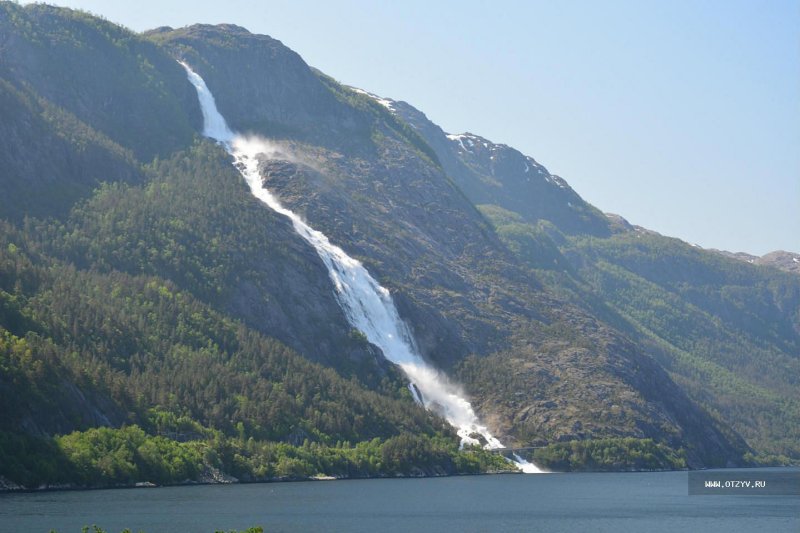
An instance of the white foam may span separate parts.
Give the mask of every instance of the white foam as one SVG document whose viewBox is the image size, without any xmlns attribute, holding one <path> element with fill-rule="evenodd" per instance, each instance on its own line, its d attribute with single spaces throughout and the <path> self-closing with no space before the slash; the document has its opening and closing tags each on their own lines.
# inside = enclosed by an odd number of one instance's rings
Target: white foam
<svg viewBox="0 0 800 533">
<path fill-rule="evenodd" d="M 480 443 L 473 435 L 480 435 L 486 443 L 484 447 L 488 449 L 504 448 L 503 444 L 481 423 L 463 392 L 442 373 L 427 363 L 420 355 L 410 331 L 399 315 L 388 290 L 377 283 L 360 262 L 346 254 L 341 248 L 331 243 L 327 236 L 311 227 L 296 214 L 283 206 L 271 192 L 263 186 L 259 168 L 259 158 L 292 158 L 284 148 L 261 138 L 238 135 L 231 130 L 217 109 L 214 98 L 203 79 L 186 64 L 181 63 L 187 72 L 189 80 L 196 88 L 204 118 L 204 135 L 219 141 L 233 157 L 237 168 L 245 179 L 253 195 L 276 212 L 289 218 L 296 232 L 314 248 L 325 265 L 335 288 L 335 295 L 350 324 L 365 334 L 369 342 L 379 347 L 386 358 L 400 367 L 410 379 L 412 394 L 417 402 L 446 419 L 457 430 L 462 446 Z M 512 460 L 524 473 L 541 472 L 538 468 L 523 459 Z"/>
</svg>

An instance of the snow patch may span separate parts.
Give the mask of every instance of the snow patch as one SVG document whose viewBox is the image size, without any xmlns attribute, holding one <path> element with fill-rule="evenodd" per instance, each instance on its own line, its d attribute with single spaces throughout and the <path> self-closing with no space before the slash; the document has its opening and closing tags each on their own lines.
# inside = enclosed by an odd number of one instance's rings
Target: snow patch
<svg viewBox="0 0 800 533">
<path fill-rule="evenodd" d="M 384 98 L 359 88 L 353 87 L 349 87 L 354 91 L 360 94 L 366 95 L 371 98 L 381 105 L 394 114 L 398 113 L 394 107 L 395 101 L 387 98 Z"/>
<path fill-rule="evenodd" d="M 463 139 L 467 136 L 463 134 L 446 134 L 447 138 L 452 141 L 458 142 L 460 146 L 462 151 L 468 152 L 472 153 L 469 149 L 467 149 L 463 142 Z"/>
</svg>

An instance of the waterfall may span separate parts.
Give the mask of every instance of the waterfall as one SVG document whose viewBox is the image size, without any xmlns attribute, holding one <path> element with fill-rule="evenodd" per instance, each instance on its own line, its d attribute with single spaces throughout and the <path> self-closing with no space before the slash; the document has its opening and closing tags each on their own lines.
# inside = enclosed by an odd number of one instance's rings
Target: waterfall
<svg viewBox="0 0 800 533">
<path fill-rule="evenodd" d="M 479 420 L 465 395 L 441 372 L 424 361 L 408 328 L 399 315 L 388 290 L 377 283 L 360 262 L 347 255 L 342 249 L 331 243 L 327 236 L 311 227 L 292 211 L 284 207 L 263 185 L 258 168 L 259 156 L 268 157 L 280 154 L 280 149 L 263 139 L 238 135 L 229 128 L 224 118 L 217 110 L 214 98 L 203 79 L 185 63 L 181 62 L 192 85 L 196 88 L 204 120 L 203 134 L 221 143 L 234 159 L 234 163 L 248 184 L 253 195 L 276 212 L 289 218 L 296 232 L 314 248 L 326 267 L 335 288 L 335 295 L 350 324 L 364 334 L 369 342 L 379 347 L 388 360 L 398 365 L 408 376 L 413 397 L 426 408 L 440 415 L 456 428 L 462 444 L 481 444 L 488 449 L 500 449 L 504 447 Z M 512 460 L 524 473 L 540 473 L 536 466 L 516 456 Z"/>
</svg>

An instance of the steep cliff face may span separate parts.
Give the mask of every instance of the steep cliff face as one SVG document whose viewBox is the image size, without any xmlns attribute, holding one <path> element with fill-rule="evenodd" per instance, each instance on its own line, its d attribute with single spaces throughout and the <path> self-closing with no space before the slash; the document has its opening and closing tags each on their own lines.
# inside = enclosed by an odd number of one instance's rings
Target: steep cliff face
<svg viewBox="0 0 800 533">
<path fill-rule="evenodd" d="M 218 96 L 218 108 L 234 130 L 244 132 L 252 131 L 272 137 L 290 138 L 341 149 L 357 149 L 370 139 L 370 122 L 366 116 L 340 100 L 306 64 L 299 55 L 271 37 L 252 34 L 243 28 L 232 25 L 195 25 L 181 29 L 162 28 L 145 33 L 148 38 L 169 48 L 174 56 L 190 63 Z"/>
<path fill-rule="evenodd" d="M 407 290 L 404 310 L 421 316 L 411 324 L 420 330 L 421 343 L 427 354 L 446 364 L 468 351 L 481 350 L 496 337 L 485 316 L 471 317 L 475 327 L 469 336 L 462 334 L 467 328 L 442 316 L 456 292 L 460 301 L 454 306 L 478 309 L 483 296 L 469 298 L 465 278 L 474 277 L 473 268 L 482 262 L 489 266 L 493 257 L 507 255 L 483 219 L 432 158 L 429 148 L 402 123 L 371 99 L 342 87 L 329 79 L 318 76 L 294 54 L 274 40 L 225 26 L 159 32 L 154 36 L 177 55 L 202 57 L 199 68 L 201 75 L 204 62 L 209 62 L 207 81 L 223 114 L 230 110 L 232 127 L 270 137 L 283 145 L 282 149 L 303 163 L 292 168 L 279 168 L 272 164 L 266 169 L 270 186 L 290 208 L 299 213 L 357 257 L 364 260 L 381 281 L 395 288 L 402 284 Z M 421 333 L 431 322 L 445 326 L 437 333 Z M 212 69 L 229 68 L 224 76 L 213 75 Z M 452 288 L 451 296 L 444 290 L 431 290 L 437 287 Z M 270 124 L 259 129 L 257 122 L 262 119 Z M 358 131 L 341 130 L 357 123 Z M 429 283 L 414 283 L 427 275 Z M 315 119 L 307 124 L 304 117 L 309 114 Z M 447 331 L 461 331 L 457 336 Z"/>
<path fill-rule="evenodd" d="M 675 355 L 731 344 L 681 345 L 657 317 L 660 305 L 637 301 L 626 286 L 661 286 L 659 296 L 672 295 L 710 328 L 718 320 L 729 333 L 749 318 L 736 309 L 754 302 L 754 294 L 721 289 L 715 280 L 720 266 L 684 272 L 703 279 L 669 276 L 686 259 L 678 248 L 654 263 L 635 246 L 637 231 L 608 219 L 530 157 L 472 134 L 449 136 L 413 107 L 345 87 L 311 68 L 278 41 L 229 25 L 155 30 L 139 36 L 83 14 L 47 7 L 0 4 L 8 45 L 0 69 L 0 134 L 0 162 L 4 162 L 2 218 L 69 213 L 61 222 L 31 221 L 3 244 L 0 314 L 11 352 L 52 341 L 60 354 L 82 341 L 68 379 L 111 425 L 144 418 L 148 408 L 159 406 L 230 433 L 238 431 L 261 438 L 360 439 L 412 431 L 440 435 L 442 423 L 415 407 L 397 372 L 344 319 L 323 264 L 285 221 L 252 198 L 222 149 L 199 137 L 201 123 L 195 95 L 176 59 L 186 60 L 204 77 L 232 128 L 266 137 L 276 150 L 260 162 L 264 184 L 289 207 L 357 259 L 391 292 L 426 358 L 460 378 L 481 414 L 506 441 L 520 445 L 602 437 L 646 437 L 685 451 L 692 466 L 733 464 L 757 441 L 740 439 L 749 426 L 735 426 L 722 408 L 730 397 L 722 378 L 715 397 L 701 394 L 691 370 L 708 368 Z M 745 344 L 770 343 L 771 361 L 788 361 L 797 301 L 772 281 L 764 281 L 769 296 L 754 313 L 759 329 Z M 52 266 L 63 281 L 28 290 L 20 280 L 26 270 L 11 244 L 26 242 L 28 256 Z M 107 423 L 82 407 L 46 421 L 47 432 Z M 7 198 L 27 192 L 26 180 L 47 192 L 55 184 L 78 191 L 29 204 Z M 60 323 L 54 309 L 83 317 L 70 323 Z M 36 375 L 36 365 L 19 358 L 22 375 Z M 2 379 L 0 393 L 19 390 L 19 383 Z M 99 390 L 89 387 L 83 368 L 90 368 Z M 66 389 L 55 394 L 72 405 L 76 396 Z M 53 298 L 62 291 L 72 308 Z M 126 397 L 125 387 L 133 387 L 139 396 Z"/>
<path fill-rule="evenodd" d="M 608 221 L 600 211 L 586 202 L 560 177 L 552 174 L 535 160 L 504 144 L 496 144 L 473 133 L 447 134 L 420 111 L 405 102 L 375 97 L 415 129 L 435 151 L 444 169 L 474 205 L 495 205 L 520 214 L 526 222 L 534 223 L 544 220 L 554 223 L 563 233 L 605 236 L 610 234 Z"/>
<path fill-rule="evenodd" d="M 517 152 L 471 136 L 468 144 L 449 139 L 446 152 L 418 141 L 426 136 L 417 123 L 406 124 L 394 103 L 339 86 L 323 75 L 316 78 L 302 61 L 273 62 L 286 54 L 275 41 L 226 27 L 195 27 L 184 30 L 161 30 L 151 35 L 178 56 L 196 59 L 208 75 L 206 80 L 222 111 L 250 110 L 252 132 L 271 138 L 278 156 L 262 160 L 263 181 L 284 203 L 364 263 L 384 285 L 390 287 L 403 317 L 408 321 L 425 356 L 445 368 L 463 367 L 465 357 L 475 353 L 471 369 L 460 371 L 470 393 L 506 438 L 520 443 L 606 436 L 652 437 L 666 442 L 687 444 L 693 464 L 719 464 L 740 454 L 745 444 L 727 437 L 671 380 L 667 373 L 617 332 L 600 323 L 578 307 L 548 292 L 534 271 L 516 257 L 446 169 L 460 166 L 463 178 L 477 184 L 470 193 L 489 202 L 509 202 L 518 195 L 540 202 L 541 212 L 536 215 L 532 202 L 510 203 L 532 220 L 561 223 L 565 232 L 609 233 L 606 217 L 582 201 L 565 183 Z M 316 136 L 294 133 L 303 130 L 303 119 L 287 110 L 308 109 L 322 88 L 337 98 L 322 117 Z M 328 123 L 351 115 L 370 133 L 345 144 L 331 138 L 335 129 Z M 496 364 L 536 387 L 511 390 L 505 377 L 493 387 L 486 386 L 486 367 Z M 550 388 L 539 382 L 539 376 L 557 366 L 567 386 Z M 542 402 L 542 394 L 550 396 L 547 423 L 533 422 L 529 415 Z M 286 76 L 290 87 L 263 80 L 289 68 L 300 71 Z M 626 406 L 594 420 L 611 397 Z M 269 125 L 259 130 L 254 117 L 267 117 Z M 279 108 L 266 110 L 256 98 L 263 98 Z M 605 387 L 598 387 L 589 376 L 604 376 Z M 213 74 L 216 68 L 230 69 L 226 77 Z M 497 174 L 493 186 L 485 188 L 490 174 Z M 550 209 L 554 198 L 565 205 Z M 245 68 L 262 62 L 264 70 Z M 297 101 L 280 100 L 291 92 Z M 211 58 L 225 58 L 220 66 Z"/>
<path fill-rule="evenodd" d="M 142 182 L 144 178 L 139 163 L 190 145 L 201 118 L 193 91 L 178 65 L 152 43 L 127 30 L 83 13 L 44 5 L 21 6 L 4 1 L 0 6 L 0 102 L 3 110 L 2 132 L 4 148 L 0 154 L 3 170 L 0 201 L 4 216 L 19 219 L 26 214 L 41 216 L 63 216 L 77 200 L 85 197 L 102 181 Z"/>
</svg>

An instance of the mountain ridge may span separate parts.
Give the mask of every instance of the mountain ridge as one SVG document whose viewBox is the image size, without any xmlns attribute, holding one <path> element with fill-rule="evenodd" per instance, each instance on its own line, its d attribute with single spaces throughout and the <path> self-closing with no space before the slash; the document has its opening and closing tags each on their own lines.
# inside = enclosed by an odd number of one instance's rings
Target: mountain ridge
<svg viewBox="0 0 800 533">
<path fill-rule="evenodd" d="M 465 467 L 453 442 L 443 422 L 414 406 L 403 377 L 345 319 L 321 263 L 284 221 L 252 200 L 223 150 L 200 138 L 199 108 L 187 98 L 188 80 L 176 78 L 177 58 L 186 60 L 201 73 L 233 127 L 267 138 L 298 158 L 263 158 L 260 168 L 263 181 L 283 202 L 361 262 L 390 292 L 426 358 L 460 380 L 481 415 L 508 443 L 548 445 L 533 458 L 547 464 L 565 464 L 558 447 L 574 441 L 604 442 L 609 464 L 621 469 L 627 460 L 616 439 L 630 438 L 670 449 L 683 463 L 654 458 L 653 466 L 722 466 L 800 457 L 792 431 L 800 417 L 796 390 L 800 284 L 789 274 L 736 262 L 655 234 L 632 230 L 586 203 L 562 180 L 516 150 L 475 136 L 449 136 L 412 106 L 347 88 L 314 69 L 277 40 L 228 25 L 161 28 L 136 36 L 67 9 L 0 3 L 0 26 L 14 30 L 6 64 L 18 65 L 36 44 L 25 42 L 32 35 L 56 48 L 59 32 L 71 36 L 60 49 L 101 104 L 113 86 L 108 80 L 92 86 L 91 56 L 71 53 L 82 38 L 91 39 L 93 52 L 120 61 L 137 81 L 127 89 L 143 111 L 135 126 L 180 114 L 177 129 L 149 132 L 149 140 L 118 130 L 124 115 L 105 117 L 68 91 L 51 102 L 52 83 L 34 71 L 0 70 L 11 103 L 24 91 L 54 113 L 23 105 L 4 126 L 15 135 L 39 114 L 43 130 L 56 118 L 68 135 L 45 137 L 48 147 L 65 138 L 61 150 L 84 167 L 48 163 L 50 180 L 79 183 L 75 195 L 55 194 L 45 186 L 31 203 L 0 204 L 4 240 L 0 327 L 9 336 L 0 383 L 4 407 L 25 388 L 7 376 L 37 376 L 36 368 L 60 368 L 50 353 L 68 353 L 71 345 L 82 345 L 63 373 L 90 406 L 103 404 L 92 390 L 118 391 L 133 383 L 143 392 L 136 399 L 118 395 L 110 416 L 74 423 L 66 413 L 32 433 L 43 438 L 75 429 L 88 433 L 98 425 L 136 424 L 155 432 L 151 410 L 193 420 L 191 433 L 225 440 L 255 465 L 241 471 L 228 459 L 213 464 L 257 479 L 257 461 L 266 460 L 248 439 L 337 447 L 336 439 L 400 439 L 396 453 L 430 455 L 449 472 L 487 467 L 486 458 Z M 158 355 L 127 333 L 115 341 L 113 312 L 95 301 L 112 279 L 137 303 L 121 305 L 135 318 L 145 311 L 137 290 L 159 304 L 152 312 L 182 326 L 186 338 Z M 252 376 L 255 355 L 225 348 L 232 341 L 205 340 L 193 315 L 199 309 L 223 330 L 291 352 L 300 377 L 262 370 L 271 387 L 300 387 L 297 409 L 283 396 L 257 395 Z M 91 334 L 80 335 L 82 318 L 72 326 L 40 322 L 59 305 L 28 281 L 37 264 L 51 264 L 63 279 L 80 279 L 73 296 L 92 309 Z M 319 411 L 343 413 L 346 394 L 323 400 L 297 383 L 323 371 L 337 389 L 388 407 L 337 419 L 337 431 L 326 430 Z M 44 148 L 9 134 L 0 140 L 0 157 L 35 158 Z M 30 171 L 18 164 L 0 180 L 4 198 L 15 198 Z M 31 433 L 19 419 L 5 419 L 0 430 L 17 438 Z M 202 376 L 198 361 L 209 361 L 230 384 Z M 156 344 L 172 342 L 162 330 L 138 325 Z M 77 402 L 44 382 L 42 395 Z M 153 54 L 152 68 L 141 64 L 131 49 Z M 143 362 L 171 370 L 174 381 L 147 369 Z M 257 404 L 283 422 L 267 422 L 252 406 Z M 126 163 L 116 170 L 103 162 L 107 156 Z M 80 168 L 111 168 L 92 177 Z M 203 383 L 203 393 L 190 394 L 196 383 Z M 388 411 L 405 413 L 400 424 Z"/>
<path fill-rule="evenodd" d="M 784 250 L 777 250 L 758 256 L 742 252 L 732 252 L 721 250 L 712 249 L 710 250 L 725 256 L 753 264 L 771 266 L 790 273 L 800 274 L 800 253 L 786 251 Z"/>
</svg>

